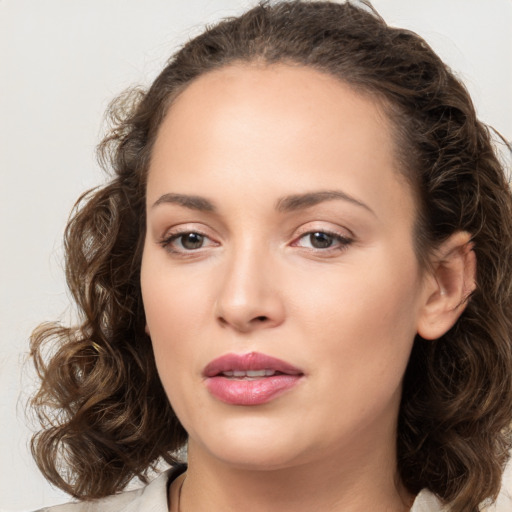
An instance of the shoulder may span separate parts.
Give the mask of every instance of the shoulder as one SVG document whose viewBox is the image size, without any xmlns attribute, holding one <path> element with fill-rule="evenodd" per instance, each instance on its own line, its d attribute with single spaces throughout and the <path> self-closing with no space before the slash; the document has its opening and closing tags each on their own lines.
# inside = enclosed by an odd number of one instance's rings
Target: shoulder
<svg viewBox="0 0 512 512">
<path fill-rule="evenodd" d="M 168 506 L 167 493 L 168 483 L 182 473 L 185 468 L 178 466 L 162 473 L 147 485 L 139 489 L 124 492 L 101 499 L 95 500 L 68 503 L 51 507 L 47 507 L 34 512 L 147 512 L 168 512 Z"/>
<path fill-rule="evenodd" d="M 140 500 L 142 493 L 142 489 L 138 489 L 131 491 L 123 492 L 119 494 L 96 500 L 75 502 L 72 502 L 41 509 L 35 512 L 119 512 L 123 512 L 132 508 L 126 508 Z"/>
</svg>

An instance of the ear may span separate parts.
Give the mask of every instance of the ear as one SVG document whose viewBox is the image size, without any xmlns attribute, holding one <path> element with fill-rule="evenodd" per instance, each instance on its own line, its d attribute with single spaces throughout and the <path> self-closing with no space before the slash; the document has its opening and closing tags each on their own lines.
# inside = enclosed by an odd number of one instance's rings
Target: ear
<svg viewBox="0 0 512 512">
<path fill-rule="evenodd" d="M 476 287 L 476 256 L 474 252 L 470 234 L 466 232 L 457 232 L 444 242 L 432 258 L 431 267 L 425 283 L 425 296 L 418 320 L 417 333 L 425 339 L 437 339 L 448 331 L 455 323 L 465 308 L 469 297 Z"/>
</svg>

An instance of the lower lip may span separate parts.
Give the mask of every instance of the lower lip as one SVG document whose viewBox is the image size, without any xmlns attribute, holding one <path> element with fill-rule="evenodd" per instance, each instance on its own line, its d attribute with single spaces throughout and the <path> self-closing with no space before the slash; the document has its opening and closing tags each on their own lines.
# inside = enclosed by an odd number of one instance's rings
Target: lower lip
<svg viewBox="0 0 512 512">
<path fill-rule="evenodd" d="M 206 379 L 206 387 L 212 395 L 221 401 L 233 405 L 242 405 L 247 406 L 260 405 L 268 402 L 276 398 L 296 385 L 302 377 L 301 375 L 276 375 L 253 380 L 234 379 L 221 376 L 210 377 Z"/>
</svg>

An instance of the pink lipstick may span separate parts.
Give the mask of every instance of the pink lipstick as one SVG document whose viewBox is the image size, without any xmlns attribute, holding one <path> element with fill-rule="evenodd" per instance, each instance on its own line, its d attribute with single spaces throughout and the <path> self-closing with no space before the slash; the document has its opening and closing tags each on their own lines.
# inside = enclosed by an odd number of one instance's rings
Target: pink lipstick
<svg viewBox="0 0 512 512">
<path fill-rule="evenodd" d="M 255 352 L 243 354 L 230 353 L 215 359 L 208 364 L 203 371 L 206 387 L 211 394 L 221 401 L 229 404 L 250 406 L 263 404 L 268 402 L 295 386 L 305 374 L 301 370 L 286 362 L 273 357 Z"/>
</svg>

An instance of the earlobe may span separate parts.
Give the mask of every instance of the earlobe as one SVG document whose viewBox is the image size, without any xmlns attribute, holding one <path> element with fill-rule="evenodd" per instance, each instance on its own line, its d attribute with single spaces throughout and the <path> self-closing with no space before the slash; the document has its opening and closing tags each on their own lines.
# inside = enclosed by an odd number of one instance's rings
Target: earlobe
<svg viewBox="0 0 512 512">
<path fill-rule="evenodd" d="M 476 287 L 476 256 L 474 252 L 470 234 L 466 232 L 457 232 L 444 242 L 436 252 L 431 265 L 430 274 L 426 277 L 425 297 L 418 321 L 417 333 L 425 339 L 436 339 L 443 335 L 454 325 L 466 306 L 469 297 Z"/>
</svg>

